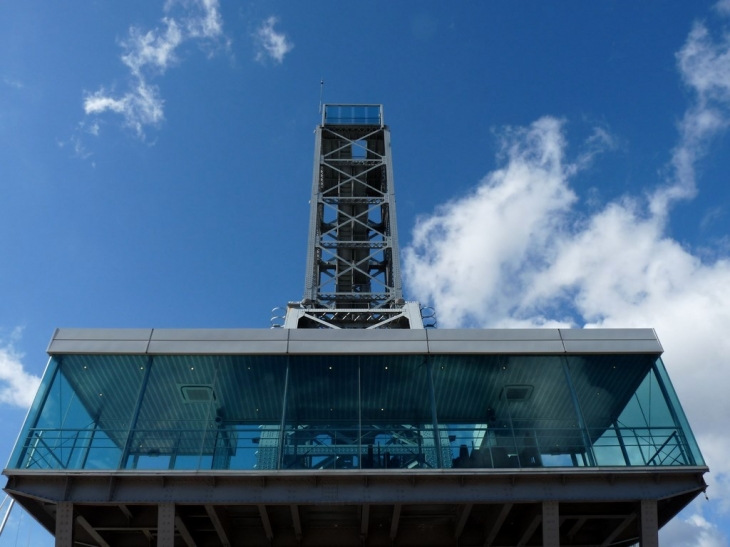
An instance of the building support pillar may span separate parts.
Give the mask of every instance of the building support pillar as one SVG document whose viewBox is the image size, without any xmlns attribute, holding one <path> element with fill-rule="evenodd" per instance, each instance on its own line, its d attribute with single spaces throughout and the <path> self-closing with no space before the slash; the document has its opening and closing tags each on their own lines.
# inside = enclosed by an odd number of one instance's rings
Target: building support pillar
<svg viewBox="0 0 730 547">
<path fill-rule="evenodd" d="M 158 504 L 158 512 L 157 547 L 174 547 L 175 539 L 175 507 L 174 503 L 169 502 L 166 502 Z"/>
<path fill-rule="evenodd" d="M 542 525 L 543 547 L 560 547 L 560 531 L 559 504 L 557 501 L 542 501 Z"/>
<path fill-rule="evenodd" d="M 656 500 L 641 500 L 640 519 L 640 547 L 659 547 L 658 534 L 658 512 Z"/>
<path fill-rule="evenodd" d="M 56 507 L 55 543 L 55 547 L 74 547 L 74 510 L 72 502 L 59 502 Z"/>
</svg>

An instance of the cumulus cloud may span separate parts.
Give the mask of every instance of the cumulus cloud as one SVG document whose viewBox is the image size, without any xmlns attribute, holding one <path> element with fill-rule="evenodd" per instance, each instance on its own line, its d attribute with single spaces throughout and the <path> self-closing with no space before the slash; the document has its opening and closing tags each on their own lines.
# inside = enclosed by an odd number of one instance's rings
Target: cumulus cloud
<svg viewBox="0 0 730 547">
<path fill-rule="evenodd" d="M 673 520 L 664 528 L 660 532 L 660 542 L 667 547 L 726 547 L 728 544 L 727 537 L 713 524 L 707 520 L 700 514 L 697 513 L 687 518 L 677 518 Z"/>
<path fill-rule="evenodd" d="M 416 221 L 411 245 L 404 250 L 404 274 L 412 296 L 436 308 L 439 326 L 505 326 L 654 327 L 662 341 L 669 371 L 712 471 L 708 477 L 710 498 L 730 500 L 730 439 L 726 432 L 730 401 L 726 394 L 730 373 L 725 363 L 730 352 L 730 256 L 725 248 L 715 249 L 711 259 L 671 238 L 668 231 L 673 204 L 696 195 L 696 163 L 707 154 L 711 139 L 727 127 L 730 120 L 730 37 L 714 38 L 705 26 L 696 23 L 677 56 L 678 70 L 691 95 L 691 101 L 678 126 L 678 137 L 665 178 L 658 184 L 650 180 L 641 194 L 625 196 L 599 207 L 595 213 L 585 213 L 571 187 L 572 180 L 601 148 L 610 148 L 613 141 L 608 133 L 596 133 L 574 160 L 567 157 L 564 124 L 553 118 L 541 118 L 526 128 L 504 130 L 500 167 L 485 177 L 470 194 L 452 201 Z M 701 520 L 685 521 L 706 539 L 692 545 L 726 545 L 716 530 L 703 527 Z M 730 504 L 714 500 L 709 511 L 730 512 Z M 707 401 L 712 401 L 712 411 L 707 413 Z"/>
<path fill-rule="evenodd" d="M 83 105 L 86 115 L 98 115 L 109 112 L 121 115 L 125 124 L 142 137 L 146 126 L 156 126 L 164 120 L 164 101 L 157 86 L 149 83 L 150 79 L 163 74 L 169 68 L 179 62 L 177 51 L 183 43 L 192 40 L 200 40 L 209 43 L 222 37 L 222 23 L 218 0 L 169 0 L 164 7 L 166 15 L 161 21 L 162 25 L 152 30 L 144 31 L 136 27 L 131 27 L 127 38 L 120 43 L 124 51 L 120 59 L 130 72 L 130 83 L 127 91 L 120 93 L 102 87 L 95 92 L 86 94 Z"/>
<path fill-rule="evenodd" d="M 718 12 L 724 15 L 730 15 L 730 0 L 720 0 L 715 6 Z"/>
<path fill-rule="evenodd" d="M 451 326 L 462 324 L 488 324 L 492 318 L 509 316 L 511 309 L 519 298 L 525 280 L 525 265 L 545 264 L 550 258 L 544 253 L 555 234 L 562 233 L 567 213 L 577 197 L 565 182 L 569 172 L 575 172 L 575 166 L 564 162 L 565 143 L 559 120 L 547 117 L 533 123 L 529 128 L 512 128 L 507 130 L 502 143 L 502 153 L 506 165 L 486 176 L 472 194 L 444 205 L 432 215 L 419 220 L 414 230 L 412 245 L 404 250 L 404 273 L 413 292 L 424 300 L 437 304 L 440 324 Z"/>
<path fill-rule="evenodd" d="M 14 349 L 12 339 L 20 335 L 16 329 L 10 341 L 0 341 L 0 403 L 21 407 L 30 407 L 40 382 L 40 378 L 27 372 L 22 363 L 23 355 Z"/>
<path fill-rule="evenodd" d="M 259 50 L 256 56 L 256 60 L 262 62 L 269 58 L 278 63 L 282 63 L 286 54 L 293 49 L 294 44 L 289 41 L 284 33 L 279 32 L 274 29 L 275 24 L 278 22 L 277 18 L 272 16 L 265 20 L 258 28 L 254 36 L 258 46 Z"/>
</svg>

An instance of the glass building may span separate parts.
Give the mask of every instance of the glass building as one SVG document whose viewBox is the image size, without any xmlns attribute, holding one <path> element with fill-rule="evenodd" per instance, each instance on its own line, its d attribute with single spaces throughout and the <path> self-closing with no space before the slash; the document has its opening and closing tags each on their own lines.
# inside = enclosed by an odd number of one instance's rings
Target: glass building
<svg viewBox="0 0 730 547">
<path fill-rule="evenodd" d="M 660 345 L 651 329 L 583 330 L 169 330 L 163 329 L 95 330 L 59 329 L 49 345 L 50 363 L 6 469 L 7 491 L 53 532 L 61 509 L 70 506 L 77 534 L 92 545 L 135 545 L 147 540 L 144 531 L 128 524 L 151 507 L 158 509 L 146 533 L 157 538 L 166 507 L 172 503 L 173 545 L 255 545 L 256 529 L 262 545 L 310 537 L 313 545 L 329 536 L 336 545 L 358 544 L 364 536 L 368 544 L 437 545 L 455 533 L 460 545 L 539 545 L 549 523 L 544 503 L 554 503 L 558 542 L 630 545 L 640 536 L 645 501 L 661 526 L 704 489 L 705 464 L 662 362 Z"/>
</svg>

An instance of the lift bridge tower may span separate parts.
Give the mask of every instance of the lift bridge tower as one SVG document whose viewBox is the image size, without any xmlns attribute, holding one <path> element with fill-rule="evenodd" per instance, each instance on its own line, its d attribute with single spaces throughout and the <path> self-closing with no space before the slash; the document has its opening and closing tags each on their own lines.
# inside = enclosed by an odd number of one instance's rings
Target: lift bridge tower
<svg viewBox="0 0 730 547">
<path fill-rule="evenodd" d="M 283 326 L 291 328 L 423 329 L 423 324 L 418 303 L 403 300 L 400 271 L 393 170 L 389 129 L 384 123 L 382 105 L 323 105 L 322 122 L 315 131 L 314 169 L 310 202 L 311 206 L 304 297 L 302 301 L 289 304 Z M 427 317 L 427 324 L 433 324 L 433 317 Z"/>
<path fill-rule="evenodd" d="M 661 358 L 663 350 L 653 329 L 432 329 L 416 303 L 403 300 L 399 269 L 390 137 L 380 105 L 326 105 L 316 136 L 304 300 L 290 304 L 275 329 L 55 329 L 48 347 L 49 363 L 5 470 L 5 491 L 55 537 L 56 547 L 419 547 L 459 545 L 463 547 L 658 546 L 658 530 L 704 490 L 707 468 Z"/>
</svg>

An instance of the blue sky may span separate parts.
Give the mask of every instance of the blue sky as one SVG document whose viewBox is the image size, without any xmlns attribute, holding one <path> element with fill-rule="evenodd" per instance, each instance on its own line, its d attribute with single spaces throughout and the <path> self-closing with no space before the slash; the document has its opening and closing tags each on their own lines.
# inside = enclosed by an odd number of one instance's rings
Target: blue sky
<svg viewBox="0 0 730 547">
<path fill-rule="evenodd" d="M 392 134 L 399 223 L 407 296 L 436 307 L 440 326 L 527 326 L 542 325 L 655 327 L 666 351 L 664 358 L 710 466 L 710 501 L 698 500 L 662 532 L 662 545 L 730 546 L 730 440 L 727 434 L 730 330 L 730 140 L 730 2 L 438 2 L 264 2 L 79 0 L 69 3 L 7 2 L 0 4 L 0 412 L 0 454 L 8 455 L 46 361 L 45 348 L 55 327 L 268 327 L 271 308 L 302 298 L 313 146 L 322 78 L 325 102 L 382 103 Z M 0 546 L 52 541 L 18 512 L 12 518 Z"/>
</svg>

